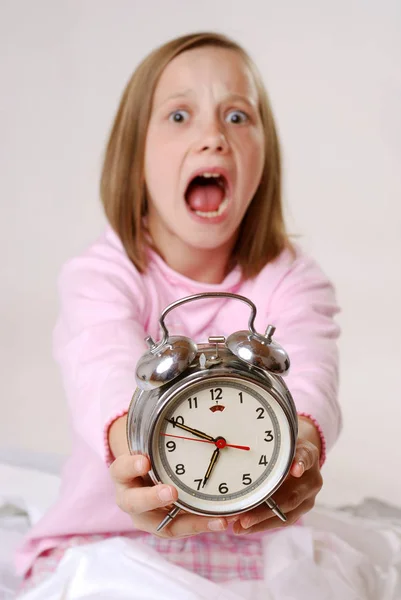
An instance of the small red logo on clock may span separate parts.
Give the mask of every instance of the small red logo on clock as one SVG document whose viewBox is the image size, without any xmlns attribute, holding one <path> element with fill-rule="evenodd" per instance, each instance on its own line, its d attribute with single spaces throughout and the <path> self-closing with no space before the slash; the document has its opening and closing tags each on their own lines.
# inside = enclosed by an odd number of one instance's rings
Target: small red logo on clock
<svg viewBox="0 0 401 600">
<path fill-rule="evenodd" d="M 217 404 L 209 408 L 213 412 L 220 411 L 220 412 L 224 411 L 225 407 L 225 406 Z"/>
</svg>

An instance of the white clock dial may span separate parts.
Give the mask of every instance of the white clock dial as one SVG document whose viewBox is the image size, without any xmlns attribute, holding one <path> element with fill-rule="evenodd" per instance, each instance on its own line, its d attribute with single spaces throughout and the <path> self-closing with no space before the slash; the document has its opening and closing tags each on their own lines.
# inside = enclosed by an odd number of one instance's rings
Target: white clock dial
<svg viewBox="0 0 401 600">
<path fill-rule="evenodd" d="M 168 403 L 160 415 L 152 437 L 152 448 L 154 471 L 158 479 L 176 486 L 179 492 L 179 499 L 195 511 L 206 511 L 218 514 L 239 512 L 259 503 L 273 491 L 281 481 L 283 474 L 288 468 L 291 457 L 291 439 L 288 420 L 281 406 L 271 393 L 257 384 L 232 377 L 222 377 L 189 385 Z"/>
</svg>

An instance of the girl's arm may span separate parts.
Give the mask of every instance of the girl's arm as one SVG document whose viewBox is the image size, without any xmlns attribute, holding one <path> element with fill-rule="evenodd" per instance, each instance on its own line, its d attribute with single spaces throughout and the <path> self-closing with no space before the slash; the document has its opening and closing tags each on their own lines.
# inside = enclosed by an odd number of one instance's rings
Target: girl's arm
<svg viewBox="0 0 401 600">
<path fill-rule="evenodd" d="M 109 465 L 113 459 L 108 442 L 108 431 L 114 421 L 125 415 L 136 386 L 135 369 L 137 361 L 145 350 L 143 320 L 142 316 L 144 303 L 141 278 L 132 265 L 116 249 L 98 245 L 83 255 L 68 262 L 62 270 L 59 280 L 60 314 L 54 333 L 54 354 L 60 365 L 74 431 L 79 436 Z M 125 450 L 122 424 L 113 428 L 113 443 L 117 444 L 116 453 Z"/>
<path fill-rule="evenodd" d="M 110 474 L 115 484 L 116 500 L 119 507 L 130 515 L 134 525 L 137 529 L 153 533 L 166 513 L 166 508 L 177 499 L 177 491 L 172 485 L 149 485 L 146 475 L 150 469 L 149 461 L 143 456 L 129 455 L 125 434 L 126 413 L 136 385 L 135 378 L 136 363 L 145 350 L 143 323 L 144 299 L 138 274 L 120 258 L 116 260 L 109 248 L 96 248 L 96 252 L 91 252 L 68 263 L 61 273 L 60 282 L 61 312 L 54 339 L 56 357 L 61 367 L 75 435 L 80 436 L 110 467 Z M 182 537 L 208 531 L 225 530 L 228 524 L 225 518 L 209 518 L 183 513 L 159 534 L 165 537 Z"/>
<path fill-rule="evenodd" d="M 301 253 L 277 279 L 272 293 L 267 317 L 276 327 L 275 339 L 285 348 L 289 355 L 291 363 L 290 371 L 285 381 L 294 399 L 299 415 L 308 418 L 315 426 L 320 435 L 321 451 L 321 464 L 324 462 L 327 450 L 332 447 L 340 432 L 342 423 L 340 407 L 338 401 L 338 354 L 337 341 L 340 330 L 334 318 L 339 311 L 332 284 L 314 261 Z"/>
<path fill-rule="evenodd" d="M 287 524 L 294 523 L 314 506 L 316 497 L 322 486 L 320 467 L 324 462 L 327 450 L 337 438 L 341 425 L 341 413 L 337 398 L 338 378 L 338 357 L 336 341 L 340 331 L 333 319 L 338 310 L 332 285 L 313 261 L 301 255 L 284 270 L 279 262 L 267 317 L 268 322 L 274 324 L 277 328 L 275 339 L 284 346 L 290 357 L 291 367 L 286 382 L 293 397 L 298 411 L 299 431 L 295 457 L 288 477 L 272 497 L 288 517 Z M 260 506 L 242 516 L 234 525 L 234 532 L 241 535 L 282 527 L 283 523 L 264 506 Z M 270 271 L 269 284 L 274 280 Z"/>
</svg>

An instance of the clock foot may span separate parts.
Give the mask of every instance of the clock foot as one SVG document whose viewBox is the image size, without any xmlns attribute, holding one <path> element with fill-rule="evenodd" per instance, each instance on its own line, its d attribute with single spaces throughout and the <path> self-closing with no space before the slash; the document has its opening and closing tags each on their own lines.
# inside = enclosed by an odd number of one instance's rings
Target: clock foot
<svg viewBox="0 0 401 600">
<path fill-rule="evenodd" d="M 166 516 L 160 523 L 157 528 L 157 532 L 161 531 L 163 528 L 173 520 L 180 510 L 180 508 L 178 507 L 174 507 Z"/>
<path fill-rule="evenodd" d="M 277 504 L 270 498 L 265 501 L 265 502 L 272 512 L 284 522 L 286 522 L 287 518 L 285 514 L 281 511 Z"/>
</svg>

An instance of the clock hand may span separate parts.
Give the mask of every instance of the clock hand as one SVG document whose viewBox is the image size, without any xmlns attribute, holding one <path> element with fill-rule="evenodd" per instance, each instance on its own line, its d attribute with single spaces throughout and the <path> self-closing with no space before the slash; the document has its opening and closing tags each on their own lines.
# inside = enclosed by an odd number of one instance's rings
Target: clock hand
<svg viewBox="0 0 401 600">
<path fill-rule="evenodd" d="M 192 441 L 196 441 L 202 443 L 216 444 L 216 442 L 212 441 L 194 438 L 187 437 L 176 435 L 165 433 L 161 433 L 162 436 L 188 440 Z M 238 449 L 250 451 L 250 447 L 248 446 L 237 445 L 231 444 L 225 444 L 225 447 L 230 447 Z"/>
<path fill-rule="evenodd" d="M 175 426 L 185 430 L 191 433 L 196 436 L 212 442 L 216 441 L 215 440 L 214 438 L 196 429 L 194 429 L 180 423 L 178 423 L 172 419 L 166 419 L 167 421 Z"/>
<path fill-rule="evenodd" d="M 202 487 L 204 487 L 210 477 L 214 467 L 216 463 L 219 456 L 220 450 L 217 446 L 212 455 L 208 468 L 204 477 Z"/>
<path fill-rule="evenodd" d="M 226 447 L 229 447 L 244 450 L 249 451 L 252 449 L 248 446 L 237 445 L 231 444 L 226 444 Z"/>
</svg>

